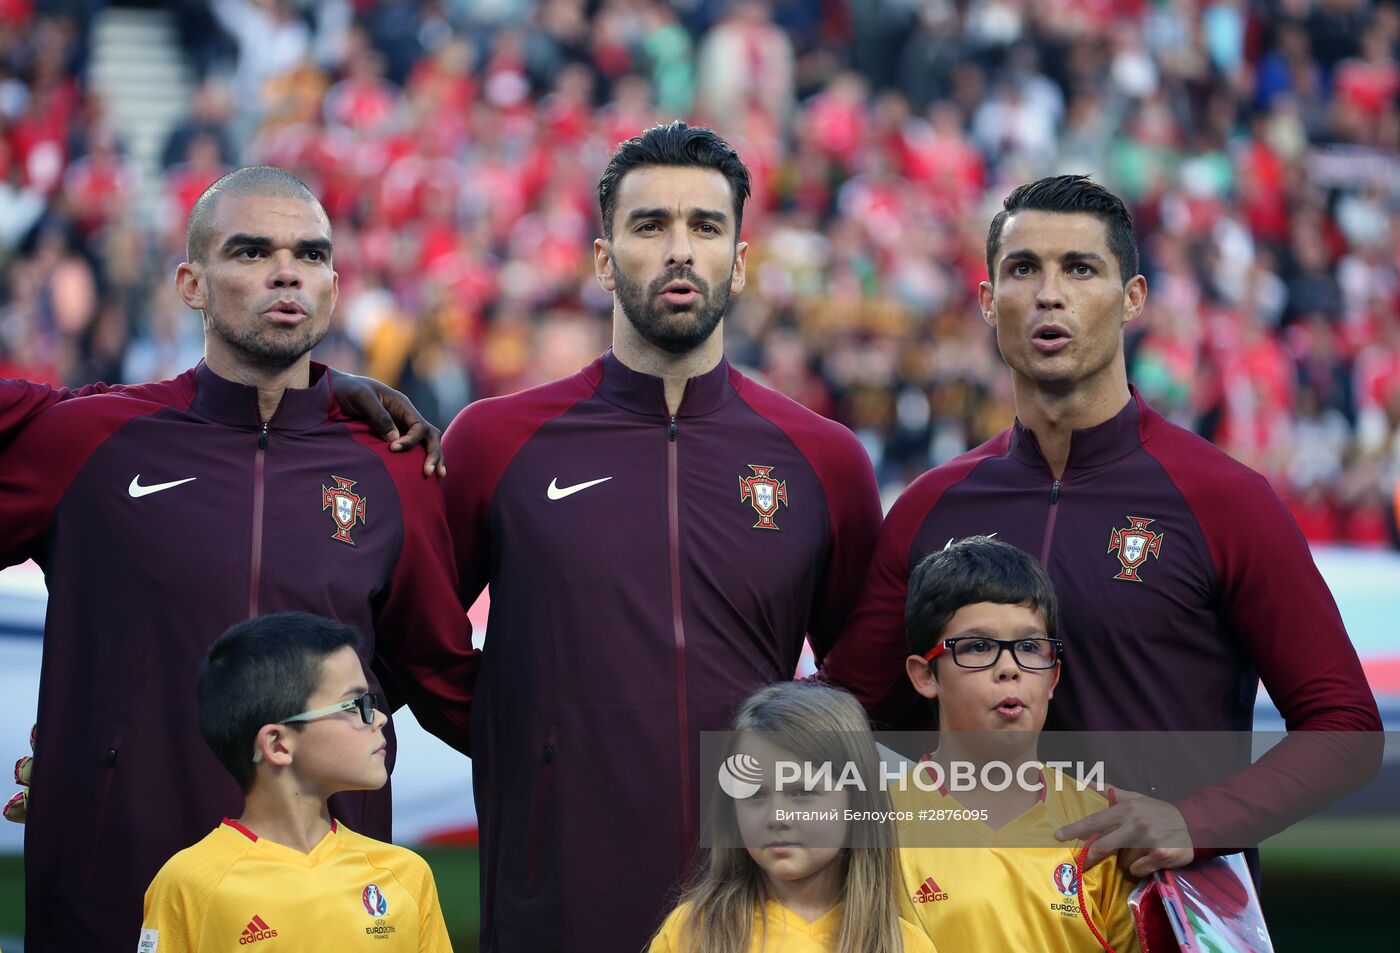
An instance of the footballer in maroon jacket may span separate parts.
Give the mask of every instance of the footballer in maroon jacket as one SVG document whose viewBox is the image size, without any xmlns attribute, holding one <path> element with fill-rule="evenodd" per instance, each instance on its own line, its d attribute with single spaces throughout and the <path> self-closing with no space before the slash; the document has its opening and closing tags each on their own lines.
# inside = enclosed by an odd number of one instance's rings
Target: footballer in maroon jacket
<svg viewBox="0 0 1400 953">
<path fill-rule="evenodd" d="M 1292 731 L 1379 732 L 1380 716 L 1339 613 L 1295 522 L 1263 478 L 1202 439 L 1160 417 L 1128 386 L 1123 353 L 1123 325 L 1140 314 L 1147 299 L 1127 211 L 1118 198 L 1082 176 L 1056 176 L 1015 189 L 992 224 L 987 244 L 989 280 L 981 284 L 981 309 L 1012 372 L 1016 426 L 913 482 L 888 514 L 859 607 L 824 667 L 824 677 L 855 690 L 878 720 L 897 720 L 905 694 L 904 609 L 910 570 L 953 538 L 994 534 L 1038 557 L 1050 572 L 1061 603 L 1067 653 L 1046 728 L 1078 731 L 1249 732 L 1260 679 Z M 1295 735 L 1256 765 L 1215 786 L 1182 791 L 1183 765 L 1139 758 L 1134 783 L 1142 794 L 1179 793 L 1175 805 L 1150 797 L 1133 799 L 1063 832 L 1069 838 L 1104 831 L 1091 860 L 1128 845 L 1133 875 L 1188 862 L 1197 848 L 1255 843 L 1368 780 L 1379 767 L 1380 744 L 1351 736 L 1343 745 L 1314 745 Z"/>
<path fill-rule="evenodd" d="M 640 950 L 661 920 L 696 840 L 698 732 L 723 730 L 738 703 L 760 685 L 792 677 L 806 635 L 820 657 L 843 626 L 867 564 L 881 515 L 871 462 L 851 432 L 742 375 L 723 359 L 721 322 L 729 295 L 743 288 L 746 245 L 737 240 L 749 176 L 735 153 L 710 131 L 673 123 L 622 144 L 599 184 L 605 234 L 594 246 L 598 282 L 615 297 L 613 349 L 578 374 L 531 390 L 469 405 L 445 434 L 446 492 L 464 603 L 490 585 L 491 609 L 473 720 L 474 783 L 480 826 L 484 952 L 527 953 Z"/>
</svg>

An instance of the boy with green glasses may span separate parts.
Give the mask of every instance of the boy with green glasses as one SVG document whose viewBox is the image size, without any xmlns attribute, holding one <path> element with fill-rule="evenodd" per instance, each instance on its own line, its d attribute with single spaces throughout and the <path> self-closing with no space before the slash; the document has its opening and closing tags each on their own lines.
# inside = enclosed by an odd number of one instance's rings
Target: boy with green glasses
<svg viewBox="0 0 1400 953">
<path fill-rule="evenodd" d="M 412 851 L 355 834 L 331 817 L 326 799 L 338 792 L 378 790 L 387 782 L 385 713 L 378 711 L 359 657 L 359 634 L 348 625 L 305 613 L 282 613 L 245 621 L 229 629 L 212 646 L 200 670 L 197 696 L 200 733 L 246 794 L 244 811 L 168 861 L 147 890 L 139 953 L 196 953 L 266 943 L 259 951 L 293 950 L 310 953 L 365 949 L 383 953 L 451 951 L 432 875 L 426 863 Z"/>
</svg>

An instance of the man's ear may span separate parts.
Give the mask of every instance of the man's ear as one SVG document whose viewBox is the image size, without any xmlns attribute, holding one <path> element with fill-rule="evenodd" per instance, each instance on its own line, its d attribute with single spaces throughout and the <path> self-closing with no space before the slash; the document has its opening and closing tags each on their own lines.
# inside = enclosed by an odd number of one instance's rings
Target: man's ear
<svg viewBox="0 0 1400 953">
<path fill-rule="evenodd" d="M 1142 314 L 1147 297 L 1147 286 L 1145 277 L 1141 275 L 1136 275 L 1125 285 L 1124 294 L 1125 322 L 1134 320 Z"/>
<path fill-rule="evenodd" d="M 985 323 L 994 328 L 996 327 L 996 318 L 993 301 L 994 297 L 994 287 L 990 281 L 982 281 L 979 285 L 978 297 L 981 315 Z"/>
<path fill-rule="evenodd" d="M 254 762 L 264 762 L 277 767 L 286 767 L 292 763 L 295 744 L 295 732 L 284 724 L 265 724 L 255 736 Z"/>
<path fill-rule="evenodd" d="M 192 310 L 204 311 L 207 301 L 204 279 L 205 266 L 198 262 L 182 262 L 177 269 L 175 280 L 177 291 L 184 303 Z"/>
<path fill-rule="evenodd" d="M 601 287 L 610 293 L 616 291 L 616 278 L 614 273 L 611 246 L 611 242 L 604 238 L 596 238 L 594 245 L 595 269 L 595 277 Z"/>
<path fill-rule="evenodd" d="M 731 294 L 740 294 L 746 285 L 746 258 L 748 247 L 747 242 L 738 242 L 736 246 L 735 257 L 731 277 Z"/>
<path fill-rule="evenodd" d="M 906 659 L 906 674 L 917 692 L 926 699 L 935 700 L 938 694 L 938 685 L 933 665 L 921 656 L 911 654 Z"/>
</svg>

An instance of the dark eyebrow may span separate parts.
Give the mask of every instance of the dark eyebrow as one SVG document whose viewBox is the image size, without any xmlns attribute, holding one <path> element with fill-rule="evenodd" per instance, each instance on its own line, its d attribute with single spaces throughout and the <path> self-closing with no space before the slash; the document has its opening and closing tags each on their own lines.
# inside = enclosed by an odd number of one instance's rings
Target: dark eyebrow
<svg viewBox="0 0 1400 953">
<path fill-rule="evenodd" d="M 627 219 L 629 223 L 636 221 L 648 219 L 671 219 L 671 209 L 659 208 L 643 208 L 634 210 L 628 214 Z M 698 208 L 692 208 L 687 211 L 687 217 L 691 219 L 707 220 L 723 224 L 728 221 L 728 215 L 721 210 Z"/>
<path fill-rule="evenodd" d="M 1069 251 L 1060 256 L 1060 263 L 1065 264 L 1084 262 L 1092 262 L 1106 268 L 1108 263 L 1104 257 L 1095 252 L 1089 251 Z M 1007 253 L 1002 259 L 1002 263 L 1024 262 L 1035 264 L 1040 264 L 1042 260 L 1039 255 L 1028 249 L 1019 249 Z"/>
<path fill-rule="evenodd" d="M 221 247 L 221 251 L 228 252 L 240 247 L 270 248 L 272 244 L 271 239 L 265 236 L 260 236 L 243 233 L 236 233 L 226 238 Z"/>
<path fill-rule="evenodd" d="M 689 210 L 689 218 L 711 221 L 722 224 L 728 222 L 728 215 L 723 211 L 715 209 L 693 208 Z"/>
<path fill-rule="evenodd" d="M 1089 251 L 1070 251 L 1061 256 L 1061 262 L 1067 264 L 1081 262 L 1088 262 L 1095 263 L 1106 268 L 1108 263 L 1105 258 L 1097 253 Z"/>
<path fill-rule="evenodd" d="M 359 685 L 349 689 L 340 696 L 345 699 L 358 697 L 370 691 L 366 685 Z"/>
<path fill-rule="evenodd" d="M 997 634 L 981 626 L 976 626 L 967 630 L 956 637 L 972 637 L 988 639 L 997 639 Z M 1020 635 L 1016 636 L 1017 640 L 1031 637 L 1046 637 L 1044 627 L 1036 625 L 1027 625 L 1020 630 Z"/>
<path fill-rule="evenodd" d="M 222 252 L 227 253 L 237 248 L 250 247 L 266 250 L 272 248 L 273 242 L 269 237 L 242 233 L 236 233 L 228 237 L 220 248 Z M 329 239 L 317 238 L 315 239 L 304 239 L 296 243 L 295 251 L 300 254 L 310 251 L 317 251 L 329 257 L 332 253 L 332 243 Z"/>
</svg>

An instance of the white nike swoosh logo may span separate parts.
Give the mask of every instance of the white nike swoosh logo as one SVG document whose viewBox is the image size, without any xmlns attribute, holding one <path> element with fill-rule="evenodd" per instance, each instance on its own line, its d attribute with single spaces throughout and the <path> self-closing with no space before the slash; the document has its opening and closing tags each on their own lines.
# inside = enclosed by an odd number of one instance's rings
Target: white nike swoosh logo
<svg viewBox="0 0 1400 953">
<path fill-rule="evenodd" d="M 557 479 L 552 479 L 547 491 L 547 497 L 552 501 L 560 500 L 580 491 L 607 481 L 613 478 L 609 476 L 561 488 L 557 486 Z"/>
<path fill-rule="evenodd" d="M 141 474 L 137 474 L 131 482 L 128 488 L 129 495 L 133 498 L 138 498 L 165 490 L 198 479 L 193 477 L 157 484 L 143 486 L 139 482 Z"/>
</svg>

